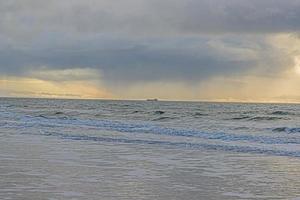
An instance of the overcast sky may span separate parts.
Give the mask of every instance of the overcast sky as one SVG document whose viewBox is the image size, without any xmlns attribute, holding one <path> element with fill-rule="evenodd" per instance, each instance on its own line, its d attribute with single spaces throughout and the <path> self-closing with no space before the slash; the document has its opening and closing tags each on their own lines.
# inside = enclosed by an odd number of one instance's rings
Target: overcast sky
<svg viewBox="0 0 300 200">
<path fill-rule="evenodd" d="M 46 1 L 34 0 L 0 0 L 0 96 L 17 96 L 66 97 L 136 99 L 155 97 L 166 99 L 187 100 L 264 101 L 300 101 L 300 58 L 300 0 L 99 0 L 50 0 Z"/>
</svg>

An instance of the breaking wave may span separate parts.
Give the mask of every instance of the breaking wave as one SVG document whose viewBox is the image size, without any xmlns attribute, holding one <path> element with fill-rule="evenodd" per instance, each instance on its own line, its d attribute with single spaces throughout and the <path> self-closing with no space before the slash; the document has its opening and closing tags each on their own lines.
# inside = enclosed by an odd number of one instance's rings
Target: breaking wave
<svg viewBox="0 0 300 200">
<path fill-rule="evenodd" d="M 293 113 L 285 111 L 275 111 L 270 114 L 274 115 L 293 115 Z"/>
<path fill-rule="evenodd" d="M 300 138 L 289 137 L 281 136 L 268 136 L 249 134 L 236 134 L 220 132 L 207 132 L 199 130 L 191 129 L 185 129 L 165 127 L 150 123 L 118 121 L 109 120 L 75 119 L 48 118 L 25 116 L 19 125 L 23 127 L 36 127 L 38 124 L 41 128 L 46 127 L 73 127 L 91 128 L 100 130 L 115 131 L 126 133 L 139 133 L 170 136 L 175 136 L 206 139 L 211 140 L 219 140 L 228 142 L 239 141 L 243 141 L 255 143 L 270 144 L 300 144 Z"/>
<path fill-rule="evenodd" d="M 279 117 L 265 116 L 256 116 L 258 117 L 253 117 L 248 120 L 255 121 L 268 121 L 281 120 L 285 120 L 288 118 Z"/>
<path fill-rule="evenodd" d="M 300 133 L 300 128 L 295 128 L 283 127 L 280 127 L 272 129 L 273 132 L 278 132 L 293 133 Z"/>
</svg>

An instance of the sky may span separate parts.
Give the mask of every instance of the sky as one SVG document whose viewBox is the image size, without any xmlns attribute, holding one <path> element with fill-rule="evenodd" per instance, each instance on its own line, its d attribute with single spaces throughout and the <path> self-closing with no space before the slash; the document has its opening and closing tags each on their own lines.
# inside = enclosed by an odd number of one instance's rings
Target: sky
<svg viewBox="0 0 300 200">
<path fill-rule="evenodd" d="M 132 99 L 158 98 L 168 100 L 216 101 L 271 102 L 300 102 L 300 0 L 127 0 L 49 0 L 45 1 L 35 0 L 0 0 L 0 96 L 17 97 Z"/>
</svg>

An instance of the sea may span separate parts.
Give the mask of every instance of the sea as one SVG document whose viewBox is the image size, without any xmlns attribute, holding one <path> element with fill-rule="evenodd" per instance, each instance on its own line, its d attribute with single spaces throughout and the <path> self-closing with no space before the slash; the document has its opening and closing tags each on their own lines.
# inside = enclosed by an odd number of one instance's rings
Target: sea
<svg viewBox="0 0 300 200">
<path fill-rule="evenodd" d="M 199 102 L 143 101 L 99 100 L 72 100 L 16 98 L 0 98 L 0 200 L 75 200 L 79 199 L 104 200 L 168 200 L 251 199 L 300 199 L 300 105 L 294 104 L 223 103 Z"/>
</svg>

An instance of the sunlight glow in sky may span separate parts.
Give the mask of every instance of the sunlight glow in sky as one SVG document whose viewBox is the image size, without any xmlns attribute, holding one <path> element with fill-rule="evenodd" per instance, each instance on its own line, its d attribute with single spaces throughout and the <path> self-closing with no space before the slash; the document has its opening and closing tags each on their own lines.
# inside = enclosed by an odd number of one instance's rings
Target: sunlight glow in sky
<svg viewBox="0 0 300 200">
<path fill-rule="evenodd" d="M 266 102 L 300 102 L 300 0 L 178 0 L 56 0 L 42 1 L 36 0 L 8 1 L 0 0 L 0 96 L 20 97 L 82 98 L 139 99 L 156 98 L 170 100 L 188 100 Z"/>
<path fill-rule="evenodd" d="M 300 75 L 300 57 L 295 57 L 295 72 Z"/>
</svg>

